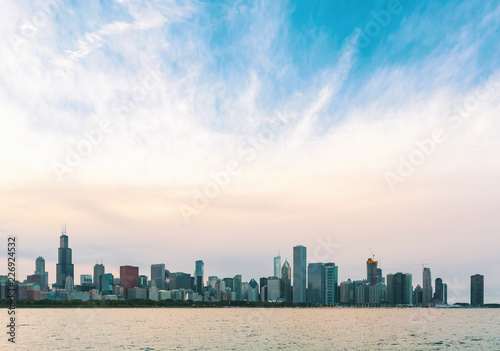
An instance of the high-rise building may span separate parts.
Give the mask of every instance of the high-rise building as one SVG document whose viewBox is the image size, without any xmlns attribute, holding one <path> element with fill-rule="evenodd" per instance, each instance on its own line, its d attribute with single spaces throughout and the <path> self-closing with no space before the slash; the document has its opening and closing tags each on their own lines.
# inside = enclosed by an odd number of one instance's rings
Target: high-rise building
<svg viewBox="0 0 500 351">
<path fill-rule="evenodd" d="M 445 283 L 443 283 L 443 304 L 447 305 L 448 304 L 447 295 L 447 284 Z"/>
<path fill-rule="evenodd" d="M 92 286 L 92 275 L 88 274 L 81 274 L 80 277 L 80 285 L 83 286 Z"/>
<path fill-rule="evenodd" d="M 434 303 L 438 305 L 442 304 L 444 303 L 443 288 L 443 283 L 441 278 L 437 278 L 436 277 L 435 282 L 434 302 Z"/>
<path fill-rule="evenodd" d="M 106 273 L 102 275 L 101 274 L 100 279 L 99 285 L 101 288 L 101 293 L 104 295 L 111 295 L 113 292 L 113 275 L 110 273 Z"/>
<path fill-rule="evenodd" d="M 160 290 L 164 290 L 165 288 L 165 283 L 166 279 L 165 272 L 165 264 L 161 263 L 162 264 L 152 264 L 151 267 L 151 278 L 152 282 L 154 280 L 156 284 L 156 287 Z"/>
<path fill-rule="evenodd" d="M 201 260 L 199 260 L 195 262 L 195 291 L 199 294 L 203 294 L 204 282 L 204 262 Z"/>
<path fill-rule="evenodd" d="M 229 289 L 230 291 L 234 291 L 234 278 L 231 278 L 227 277 L 222 279 L 224 281 L 226 289 Z"/>
<path fill-rule="evenodd" d="M 145 275 L 139 275 L 138 282 L 138 287 L 145 288 L 148 286 L 148 277 Z"/>
<path fill-rule="evenodd" d="M 354 303 L 354 297 L 353 284 L 352 282 L 349 278 L 347 281 L 341 282 L 339 291 L 340 295 L 339 300 L 340 303 Z"/>
<path fill-rule="evenodd" d="M 372 258 L 368 258 L 367 263 L 367 282 L 369 285 L 373 285 L 377 284 L 377 271 L 378 261 L 372 260 Z"/>
<path fill-rule="evenodd" d="M 292 274 L 290 265 L 286 259 L 284 264 L 283 264 L 281 276 L 282 276 L 282 295 L 285 302 L 292 302 L 292 291 L 291 284 Z"/>
<path fill-rule="evenodd" d="M 267 300 L 270 301 L 280 301 L 281 299 L 281 279 L 274 276 L 273 277 L 269 277 L 267 281 Z"/>
<path fill-rule="evenodd" d="M 242 296 L 241 291 L 242 293 L 242 276 L 240 275 L 235 275 L 233 279 L 233 281 L 234 295 L 233 300 L 241 300 Z"/>
<path fill-rule="evenodd" d="M 338 284 L 338 268 L 335 264 L 330 262 L 324 265 L 324 269 L 325 273 L 324 274 L 325 278 L 324 289 L 324 303 L 329 305 L 334 304 L 339 300 L 337 296 Z"/>
<path fill-rule="evenodd" d="M 70 276 L 74 279 L 74 266 L 72 263 L 72 249 L 68 245 L 68 237 L 66 234 L 66 228 L 64 225 L 62 233 L 60 237 L 60 246 L 58 249 L 58 262 L 56 266 L 56 282 L 55 287 L 61 289 L 65 288 L 66 277 Z"/>
<path fill-rule="evenodd" d="M 281 256 L 279 255 L 275 257 L 274 258 L 274 276 L 278 278 L 281 278 Z"/>
<path fill-rule="evenodd" d="M 105 274 L 105 268 L 103 264 L 102 263 L 100 264 L 95 264 L 94 269 L 93 283 L 95 287 L 97 290 L 101 291 L 101 286 L 100 284 L 101 280 L 101 276 Z"/>
<path fill-rule="evenodd" d="M 36 260 L 36 265 L 34 275 L 40 277 L 36 280 L 39 280 L 40 288 L 45 290 L 48 286 L 48 272 L 45 271 L 45 261 L 43 257 L 39 256 Z"/>
<path fill-rule="evenodd" d="M 74 282 L 73 277 L 68 275 L 65 280 L 65 289 L 70 292 L 72 292 L 74 289 Z"/>
<path fill-rule="evenodd" d="M 259 284 L 253 279 L 251 279 L 249 283 L 248 290 L 248 301 L 259 301 Z"/>
<path fill-rule="evenodd" d="M 170 290 L 181 289 L 190 289 L 192 288 L 191 275 L 187 273 L 179 272 L 175 272 L 170 274 Z"/>
<path fill-rule="evenodd" d="M 432 295 L 433 291 L 432 286 L 431 272 L 430 268 L 425 267 L 424 269 L 423 267 L 423 289 L 422 293 L 423 293 L 422 297 L 423 301 L 422 300 L 423 305 L 430 305 L 432 301 Z"/>
<path fill-rule="evenodd" d="M 268 278 L 264 277 L 260 278 L 260 293 L 261 301 L 267 301 L 267 290 Z"/>
<path fill-rule="evenodd" d="M 126 265 L 127 266 L 120 266 L 120 287 L 122 287 L 124 296 L 128 296 L 128 289 L 135 287 L 138 287 L 139 281 L 139 267 Z"/>
<path fill-rule="evenodd" d="M 293 303 L 306 303 L 306 279 L 307 257 L 306 246 L 298 245 L 293 248 Z"/>
<path fill-rule="evenodd" d="M 479 274 L 471 275 L 470 301 L 470 304 L 475 307 L 479 307 L 483 305 L 484 305 L 484 276 Z"/>
<path fill-rule="evenodd" d="M 308 280 L 307 301 L 308 303 L 317 304 L 324 304 L 325 282 L 325 267 L 324 263 L 310 263 L 308 266 Z"/>
<path fill-rule="evenodd" d="M 389 304 L 396 305 L 411 305 L 412 303 L 413 288 L 412 287 L 412 275 L 408 273 L 403 273 L 399 272 L 395 274 L 387 274 L 387 299 Z"/>
<path fill-rule="evenodd" d="M 413 294 L 413 304 L 417 306 L 421 306 L 422 305 L 423 297 L 423 291 L 422 287 L 418 284 L 415 288 Z"/>
</svg>

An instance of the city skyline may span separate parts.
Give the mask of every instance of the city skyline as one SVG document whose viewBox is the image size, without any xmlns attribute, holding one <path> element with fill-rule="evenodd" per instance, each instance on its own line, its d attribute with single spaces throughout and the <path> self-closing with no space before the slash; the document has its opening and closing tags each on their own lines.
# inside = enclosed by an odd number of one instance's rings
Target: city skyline
<svg viewBox="0 0 500 351">
<path fill-rule="evenodd" d="M 215 277 L 224 280 L 234 293 L 233 299 L 241 300 L 242 289 L 248 288 L 248 283 L 257 279 L 265 279 L 267 287 L 264 294 L 271 300 L 282 298 L 286 301 L 292 302 L 287 292 L 286 281 L 280 278 L 290 274 L 293 291 L 293 303 L 338 303 L 344 281 L 338 274 L 339 264 L 324 262 L 307 262 L 307 248 L 301 245 L 293 246 L 294 256 L 293 260 L 297 267 L 289 265 L 286 259 L 279 271 L 276 270 L 277 264 L 281 260 L 281 256 L 274 256 L 272 264 L 273 274 L 266 278 L 262 276 L 242 279 L 242 274 L 237 274 L 232 278 L 221 278 L 224 276 L 204 276 L 204 260 L 195 260 L 193 274 L 174 271 L 170 271 L 165 264 L 150 264 L 150 275 L 142 275 L 139 267 L 131 265 L 120 265 L 118 275 L 105 271 L 105 265 L 96 262 L 93 268 L 93 274 L 80 274 L 80 285 L 93 285 L 99 292 L 101 283 L 112 282 L 103 279 L 107 276 L 118 278 L 126 296 L 130 287 L 147 287 L 154 283 L 155 290 L 189 289 L 198 294 L 203 294 L 207 285 L 211 285 L 210 280 Z M 366 274 L 364 278 L 344 279 L 355 284 L 353 290 L 363 280 L 366 288 L 358 293 L 362 293 L 361 301 L 376 303 L 382 298 L 393 304 L 412 304 L 432 305 L 437 301 L 456 302 L 464 302 L 459 299 L 455 301 L 448 301 L 448 283 L 443 283 L 443 278 L 437 278 L 433 283 L 430 267 L 426 267 L 426 263 L 422 264 L 422 285 L 417 278 L 412 281 L 412 274 L 406 272 L 388 273 L 384 276 L 373 251 L 368 249 L 373 256 L 366 261 Z M 484 275 L 476 274 L 471 276 L 469 289 L 471 305 L 476 306 L 484 304 Z M 59 257 L 60 261 L 55 266 L 59 267 L 63 263 L 68 264 L 68 257 L 66 251 L 73 251 L 69 246 L 69 238 L 64 225 L 60 238 Z M 43 289 L 41 281 L 47 280 L 44 257 L 38 256 L 35 262 L 35 275 L 42 275 L 42 277 L 28 276 L 28 283 L 33 282 L 39 284 Z M 66 290 L 73 291 L 78 277 L 72 273 L 73 277 L 65 277 L 65 285 L 70 278 L 71 288 L 66 287 Z M 57 274 L 55 283 L 50 284 L 50 277 L 48 283 L 49 287 L 58 289 L 62 288 Z M 184 275 L 189 276 L 188 283 L 180 283 Z M 481 277 L 481 283 L 475 283 L 476 277 Z M 377 287 L 377 292 L 371 291 L 371 286 Z M 168 289 L 165 281 L 171 281 Z M 197 285 L 203 281 L 201 290 Z M 147 279 L 141 283 L 141 277 Z M 268 291 L 273 291 L 272 295 L 268 295 Z M 378 296 L 375 301 L 373 293 Z M 277 279 L 276 284 L 271 279 Z M 452 283 L 452 289 L 457 289 Z M 420 290 L 420 296 L 415 295 Z M 306 277 L 303 270 L 305 265 Z M 175 284 L 176 278 L 180 282 Z M 246 288 L 241 284 L 247 284 Z M 289 273 L 284 274 L 289 269 Z M 297 286 L 292 282 L 297 282 Z M 396 288 L 397 283 L 400 287 Z"/>
<path fill-rule="evenodd" d="M 51 278 L 55 260 L 51 239 L 61 220 L 70 223 L 73 245 L 81 251 L 72 261 L 85 272 L 93 272 L 85 257 L 105 258 L 112 267 L 118 267 L 121 257 L 130 257 L 146 272 L 148 264 L 141 246 L 155 262 L 168 261 L 191 273 L 189 261 L 203 256 L 208 270 L 231 273 L 230 268 L 249 276 L 255 271 L 268 271 L 263 259 L 278 253 L 292 263 L 292 248 L 297 242 L 308 247 L 311 259 L 322 241 L 337 243 L 332 261 L 341 261 L 347 278 L 358 274 L 359 260 L 369 256 L 366 248 L 372 248 L 386 269 L 418 274 L 418 264 L 425 261 L 454 280 L 457 288 L 470 286 L 465 276 L 481 272 L 489 279 L 487 297 L 500 303 L 498 250 L 500 225 L 496 214 L 500 196 L 499 132 L 500 60 L 499 4 L 491 1 L 446 2 L 385 1 L 237 3 L 187 0 L 180 2 L 108 1 L 88 5 L 69 1 L 8 3 L 4 9 L 0 45 L 4 64 L 0 68 L 0 168 L 0 233 L 19 237 L 20 274 L 32 274 L 31 257 L 44 256 Z"/>
</svg>

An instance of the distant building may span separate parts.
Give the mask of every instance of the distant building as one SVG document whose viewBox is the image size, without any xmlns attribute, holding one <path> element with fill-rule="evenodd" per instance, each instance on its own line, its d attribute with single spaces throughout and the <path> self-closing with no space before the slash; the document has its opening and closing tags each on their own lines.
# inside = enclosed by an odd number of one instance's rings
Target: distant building
<svg viewBox="0 0 500 351">
<path fill-rule="evenodd" d="M 199 260 L 195 262 L 195 292 L 201 295 L 204 291 L 204 264 L 203 260 Z"/>
<path fill-rule="evenodd" d="M 233 279 L 234 297 L 233 299 L 236 300 L 241 300 L 242 298 L 242 276 L 240 275 L 235 275 Z"/>
<path fill-rule="evenodd" d="M 158 301 L 158 289 L 156 286 L 156 282 L 157 281 L 153 280 L 151 282 L 151 287 L 148 288 L 147 291 L 148 298 L 149 300 Z"/>
<path fill-rule="evenodd" d="M 275 257 L 274 258 L 274 276 L 278 278 L 281 278 L 281 256 L 279 255 Z"/>
<path fill-rule="evenodd" d="M 282 285 L 282 295 L 285 302 L 292 302 L 292 289 L 291 285 L 292 273 L 290 265 L 286 259 L 281 269 Z"/>
<path fill-rule="evenodd" d="M 470 304 L 475 307 L 479 307 L 484 305 L 484 276 L 479 274 L 471 275 L 470 301 Z"/>
<path fill-rule="evenodd" d="M 274 276 L 273 277 L 269 277 L 267 281 L 267 300 L 270 301 L 281 301 L 281 279 Z"/>
<path fill-rule="evenodd" d="M 325 280 L 325 267 L 324 263 L 310 263 L 308 266 L 308 283 L 307 298 L 307 302 L 313 304 L 324 304 Z"/>
<path fill-rule="evenodd" d="M 65 280 L 65 290 L 69 291 L 67 292 L 72 292 L 74 289 L 74 281 L 72 276 L 67 276 Z"/>
<path fill-rule="evenodd" d="M 443 304 L 447 305 L 448 304 L 447 295 L 447 284 L 445 283 L 443 283 Z"/>
<path fill-rule="evenodd" d="M 60 246 L 58 249 L 58 262 L 56 266 L 56 284 L 53 286 L 60 289 L 65 289 L 66 277 L 70 276 L 70 277 L 74 278 L 74 266 L 72 263 L 72 249 L 68 245 L 68 237 L 66 234 L 66 229 L 64 226 L 62 233 L 60 237 Z"/>
<path fill-rule="evenodd" d="M 36 260 L 36 265 L 34 275 L 36 275 L 40 277 L 40 282 L 39 284 L 41 289 L 45 289 L 48 288 L 49 283 L 48 282 L 48 272 L 45 271 L 45 261 L 43 257 L 39 256 Z"/>
<path fill-rule="evenodd" d="M 267 291 L 268 278 L 263 277 L 261 278 L 260 279 L 260 295 L 261 301 L 266 301 L 268 300 Z"/>
<path fill-rule="evenodd" d="M 138 287 L 141 287 L 146 288 L 148 285 L 148 277 L 145 275 L 139 275 L 138 282 Z"/>
<path fill-rule="evenodd" d="M 229 291 L 234 291 L 234 278 L 230 278 L 228 277 L 221 280 L 223 280 L 225 284 L 225 288 L 231 290 Z"/>
<path fill-rule="evenodd" d="M 101 287 L 101 293 L 104 295 L 109 295 L 113 294 L 113 275 L 110 273 L 104 273 L 100 278 L 99 286 Z"/>
<path fill-rule="evenodd" d="M 431 272 L 430 268 L 425 267 L 424 269 L 423 267 L 423 299 L 422 303 L 426 306 L 431 304 L 432 302 L 432 295 L 433 291 L 432 286 Z"/>
<path fill-rule="evenodd" d="M 421 306 L 423 301 L 423 291 L 422 287 L 418 284 L 415 288 L 413 294 L 413 304 L 417 306 Z"/>
<path fill-rule="evenodd" d="M 377 280 L 377 275 L 378 261 L 372 260 L 372 258 L 368 258 L 367 261 L 367 283 L 370 285 L 374 285 L 378 283 Z"/>
<path fill-rule="evenodd" d="M 105 268 L 103 264 L 95 264 L 94 269 L 93 283 L 95 288 L 99 291 L 101 291 L 100 280 L 101 280 L 101 276 L 104 275 L 105 271 Z"/>
<path fill-rule="evenodd" d="M 175 272 L 170 274 L 170 290 L 188 289 L 192 289 L 191 275 L 187 273 L 179 272 Z"/>
<path fill-rule="evenodd" d="M 151 267 L 151 280 L 156 282 L 156 287 L 160 290 L 164 290 L 165 288 L 166 275 L 165 274 L 165 264 L 161 263 L 162 264 L 152 264 Z"/>
<path fill-rule="evenodd" d="M 347 281 L 341 282 L 339 291 L 340 295 L 339 299 L 340 303 L 347 304 L 355 302 L 353 298 L 354 294 L 353 289 L 353 284 L 352 282 L 349 278 Z"/>
<path fill-rule="evenodd" d="M 92 275 L 90 274 L 81 274 L 80 277 L 80 285 L 83 286 L 93 286 L 92 279 Z"/>
<path fill-rule="evenodd" d="M 338 268 L 335 264 L 330 262 L 324 265 L 324 274 L 325 278 L 324 287 L 324 303 L 329 305 L 337 303 L 339 299 L 337 291 L 338 291 Z"/>
<path fill-rule="evenodd" d="M 293 247 L 293 303 L 306 303 L 306 278 L 307 256 L 306 247 L 300 245 Z"/>
<path fill-rule="evenodd" d="M 248 301 L 259 301 L 259 284 L 253 279 L 251 279 L 249 283 L 248 290 Z"/>
<path fill-rule="evenodd" d="M 443 283 L 441 278 L 436 278 L 435 281 L 434 301 L 434 302 L 436 305 L 440 305 L 444 303 L 444 298 Z"/>
<path fill-rule="evenodd" d="M 387 274 L 387 299 L 389 304 L 396 305 L 411 305 L 412 303 L 413 288 L 412 287 L 412 275 L 409 273 L 403 273 L 399 272 L 395 274 Z"/>
<path fill-rule="evenodd" d="M 127 299 L 147 299 L 147 289 L 145 288 L 140 288 L 136 286 L 137 287 L 132 287 L 127 290 Z"/>
<path fill-rule="evenodd" d="M 138 287 L 139 279 L 139 267 L 126 265 L 127 266 L 120 266 L 120 287 L 122 287 L 124 296 L 128 296 L 128 291 L 129 289 L 134 287 Z"/>
</svg>

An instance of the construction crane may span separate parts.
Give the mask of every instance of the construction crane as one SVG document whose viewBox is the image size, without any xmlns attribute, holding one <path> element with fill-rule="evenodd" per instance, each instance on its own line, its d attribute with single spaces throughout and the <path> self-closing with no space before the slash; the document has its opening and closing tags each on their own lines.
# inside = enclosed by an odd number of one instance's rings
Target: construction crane
<svg viewBox="0 0 500 351">
<path fill-rule="evenodd" d="M 369 250 L 371 252 L 372 256 L 372 260 L 375 261 L 375 258 L 374 260 L 375 256 L 375 255 L 371 249 L 370 247 Z"/>
</svg>

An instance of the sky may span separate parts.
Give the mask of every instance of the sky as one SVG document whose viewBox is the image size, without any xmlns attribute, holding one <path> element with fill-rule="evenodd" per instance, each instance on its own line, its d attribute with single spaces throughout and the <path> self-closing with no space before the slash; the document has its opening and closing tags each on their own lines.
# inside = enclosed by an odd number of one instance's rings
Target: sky
<svg viewBox="0 0 500 351">
<path fill-rule="evenodd" d="M 485 274 L 485 302 L 500 302 L 500 265 L 498 261 L 500 193 L 500 6 L 497 1 L 236 1 L 63 1 L 17 1 L 3 3 L 0 25 L 0 228 L 3 243 L 8 235 L 18 236 L 19 277 L 34 272 L 36 256 L 44 256 L 51 284 L 54 280 L 61 226 L 66 223 L 76 276 L 92 272 L 92 266 L 102 260 L 107 272 L 118 274 L 120 265 L 139 265 L 141 274 L 150 275 L 150 264 L 163 262 L 170 271 L 194 272 L 195 259 L 205 261 L 205 274 L 223 277 L 243 274 L 243 281 L 273 275 L 273 257 L 279 253 L 292 264 L 292 247 L 300 243 L 308 248 L 308 262 L 336 262 L 341 280 L 366 278 L 366 260 L 373 251 L 385 273 L 412 272 L 414 286 L 421 283 L 423 262 L 448 285 L 449 301 L 469 302 L 469 275 Z"/>
</svg>

